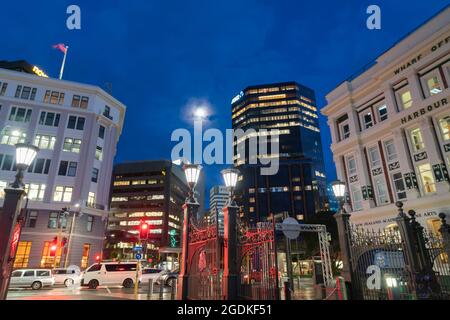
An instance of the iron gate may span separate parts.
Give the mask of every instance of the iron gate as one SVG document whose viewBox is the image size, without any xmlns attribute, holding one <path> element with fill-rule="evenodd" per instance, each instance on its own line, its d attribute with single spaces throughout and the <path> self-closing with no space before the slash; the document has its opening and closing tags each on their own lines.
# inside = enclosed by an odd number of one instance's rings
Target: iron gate
<svg viewBox="0 0 450 320">
<path fill-rule="evenodd" d="M 242 227 L 239 232 L 238 255 L 238 269 L 240 272 L 240 282 L 238 286 L 238 295 L 241 299 L 252 300 L 274 300 L 278 298 L 278 285 L 277 281 L 278 273 L 275 243 L 275 235 L 274 224 L 271 222 L 264 222 L 251 227 Z"/>
<path fill-rule="evenodd" d="M 190 224 L 189 241 L 188 245 L 189 249 L 188 266 L 187 270 L 188 274 L 188 299 L 201 300 L 217 300 L 221 299 L 221 265 L 222 247 L 218 232 L 218 228 L 217 224 L 208 224 L 204 222 L 197 224 L 191 219 Z"/>
</svg>

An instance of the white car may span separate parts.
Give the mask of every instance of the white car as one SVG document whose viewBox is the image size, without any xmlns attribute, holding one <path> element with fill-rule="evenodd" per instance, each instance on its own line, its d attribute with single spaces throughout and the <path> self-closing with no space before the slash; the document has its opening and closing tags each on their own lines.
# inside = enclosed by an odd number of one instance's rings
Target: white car
<svg viewBox="0 0 450 320">
<path fill-rule="evenodd" d="M 157 268 L 144 268 L 142 271 L 141 279 L 140 280 L 142 284 L 148 284 L 148 283 L 150 279 L 153 280 L 153 283 L 158 283 L 161 277 L 167 273 L 165 270 Z"/>
<path fill-rule="evenodd" d="M 126 288 L 132 288 L 134 285 L 136 277 L 137 262 L 100 262 L 92 265 L 82 273 L 81 282 L 81 286 L 87 286 L 91 289 L 95 289 L 99 286 L 104 285 L 121 285 Z M 138 272 L 138 280 L 141 276 L 141 272 Z"/>
<path fill-rule="evenodd" d="M 55 279 L 52 275 L 51 269 L 19 269 L 14 271 L 13 270 L 11 277 L 9 287 L 12 288 L 25 288 L 30 287 L 34 290 L 38 290 L 44 287 L 49 286 L 53 286 L 55 283 Z"/>
<path fill-rule="evenodd" d="M 81 280 L 81 271 L 79 267 L 77 266 L 70 266 L 67 268 L 58 268 L 53 270 L 53 275 L 55 279 L 55 284 L 59 285 L 63 284 L 67 287 L 69 287 L 75 284 L 79 284 Z"/>
</svg>

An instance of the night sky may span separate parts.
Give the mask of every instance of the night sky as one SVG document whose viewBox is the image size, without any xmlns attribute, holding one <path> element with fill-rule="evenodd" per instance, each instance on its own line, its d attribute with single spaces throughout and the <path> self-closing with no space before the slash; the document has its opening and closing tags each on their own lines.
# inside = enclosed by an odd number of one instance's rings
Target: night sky
<svg viewBox="0 0 450 320">
<path fill-rule="evenodd" d="M 375 1 L 353 0 L 349 1 L 249 0 L 127 1 L 102 0 L 90 1 L 2 1 L 0 16 L 2 43 L 0 47 L 0 60 L 13 60 L 24 59 L 39 66 L 52 77 L 58 77 L 62 54 L 50 46 L 60 42 L 70 46 L 65 70 L 64 79 L 93 84 L 105 88 L 105 83 L 112 83 L 112 94 L 127 106 L 126 118 L 115 161 L 169 158 L 174 143 L 170 141 L 171 132 L 177 128 L 192 128 L 190 107 L 197 101 L 209 103 L 211 112 L 206 126 L 224 130 L 231 127 L 231 99 L 248 85 L 287 81 L 296 81 L 315 90 L 319 107 L 325 106 L 325 95 L 340 83 L 386 50 L 397 41 L 447 5 L 449 0 L 405 1 Z M 330 182 L 336 177 L 330 147 L 331 140 L 325 117 L 321 116 L 320 121 L 327 173 Z M 366 26 L 366 7 L 374 3 L 381 7 L 382 30 L 368 30 Z M 81 7 L 81 30 L 70 31 L 66 27 L 66 7 L 74 3 Z M 208 188 L 222 182 L 219 171 L 223 166 L 208 166 L 206 170 Z"/>
</svg>

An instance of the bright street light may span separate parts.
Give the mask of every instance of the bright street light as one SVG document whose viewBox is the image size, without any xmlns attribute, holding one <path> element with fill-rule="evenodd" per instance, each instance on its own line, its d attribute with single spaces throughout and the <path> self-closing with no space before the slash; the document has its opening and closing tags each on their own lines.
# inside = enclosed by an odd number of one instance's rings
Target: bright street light
<svg viewBox="0 0 450 320">
<path fill-rule="evenodd" d="M 346 188 L 345 183 L 344 183 L 340 181 L 335 181 L 331 184 L 333 192 L 336 198 L 341 199 L 343 199 L 345 194 Z"/>
<path fill-rule="evenodd" d="M 198 181 L 200 173 L 202 167 L 201 165 L 193 164 L 186 164 L 182 167 L 185 173 L 186 179 L 190 187 L 192 191 L 193 190 Z"/>
</svg>

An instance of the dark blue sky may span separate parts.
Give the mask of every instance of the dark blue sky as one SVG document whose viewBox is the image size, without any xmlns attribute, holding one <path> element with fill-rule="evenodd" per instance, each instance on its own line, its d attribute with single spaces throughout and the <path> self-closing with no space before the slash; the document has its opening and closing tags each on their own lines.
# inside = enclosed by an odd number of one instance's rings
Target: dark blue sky
<svg viewBox="0 0 450 320">
<path fill-rule="evenodd" d="M 185 118 L 187 105 L 191 99 L 205 99 L 211 104 L 213 113 L 208 125 L 223 130 L 231 126 L 230 99 L 247 85 L 293 80 L 315 89 L 319 108 L 325 105 L 325 95 L 346 78 L 375 58 L 398 40 L 448 4 L 448 0 L 406 1 L 373 1 L 357 0 L 335 1 L 239 0 L 139 1 L 135 0 L 57 1 L 42 0 L 38 1 L 6 1 L 1 4 L 0 27 L 2 38 L 0 59 L 11 60 L 24 59 L 43 68 L 50 76 L 57 78 L 62 56 L 50 45 L 61 42 L 70 46 L 64 79 L 94 84 L 104 87 L 104 83 L 112 83 L 114 96 L 128 106 L 124 130 L 119 142 L 116 162 L 131 160 L 169 158 L 174 143 L 169 141 L 173 129 L 192 126 Z M 325 118 L 320 118 L 327 173 L 331 181 L 336 176 L 329 147 L 331 140 Z M 80 5 L 82 13 L 82 30 L 70 31 L 66 28 L 66 7 L 71 4 Z M 366 29 L 366 7 L 374 3 L 381 7 L 382 29 L 373 31 Z M 206 168 L 208 187 L 221 181 L 218 166 Z"/>
</svg>

